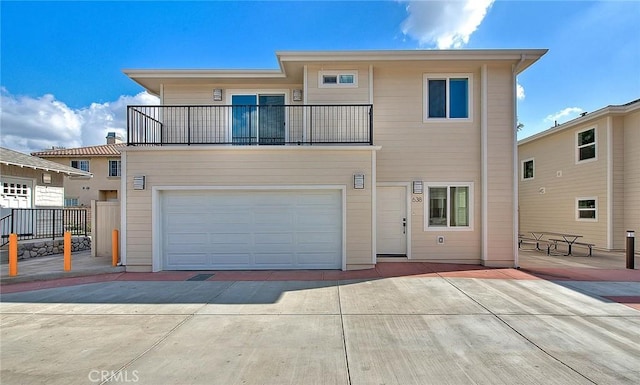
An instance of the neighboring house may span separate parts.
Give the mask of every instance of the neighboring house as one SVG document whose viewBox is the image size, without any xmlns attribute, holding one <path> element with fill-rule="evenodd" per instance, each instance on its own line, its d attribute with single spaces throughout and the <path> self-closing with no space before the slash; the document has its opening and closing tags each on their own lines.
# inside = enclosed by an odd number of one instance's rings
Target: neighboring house
<svg viewBox="0 0 640 385">
<path fill-rule="evenodd" d="M 519 202 L 520 232 L 539 231 L 565 232 L 584 236 L 581 240 L 609 250 L 625 248 L 626 230 L 640 231 L 640 99 L 623 105 L 612 105 L 582 116 L 520 141 L 518 147 L 520 171 L 519 192 Z"/>
<path fill-rule="evenodd" d="M 70 176 L 65 182 L 65 190 L 64 203 L 65 207 L 91 207 L 91 200 L 106 201 L 118 201 L 119 197 L 121 168 L 120 153 L 125 146 L 120 137 L 113 133 L 109 133 L 107 137 L 107 144 L 103 145 L 66 149 L 52 149 L 32 153 L 32 155 L 81 170 L 92 173 L 94 177 L 78 176 Z"/>
<path fill-rule="evenodd" d="M 2 190 L 0 196 L 1 217 L 8 214 L 11 208 L 55 208 L 62 207 L 64 202 L 64 175 L 90 178 L 91 174 L 87 172 L 5 148 L 0 148 L 0 182 Z"/>
<path fill-rule="evenodd" d="M 544 55 L 546 50 L 418 50 L 404 51 L 278 52 L 278 70 L 124 70 L 125 74 L 161 99 L 161 106 L 128 106 L 128 146 L 122 151 L 122 257 L 128 271 L 236 269 L 361 269 L 373 267 L 379 261 L 453 262 L 513 267 L 517 259 L 516 76 Z"/>
</svg>

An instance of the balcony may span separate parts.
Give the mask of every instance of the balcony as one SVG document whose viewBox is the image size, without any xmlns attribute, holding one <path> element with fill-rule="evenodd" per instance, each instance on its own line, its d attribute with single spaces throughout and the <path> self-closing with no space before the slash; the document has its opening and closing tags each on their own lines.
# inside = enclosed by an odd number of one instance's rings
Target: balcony
<svg viewBox="0 0 640 385">
<path fill-rule="evenodd" d="M 129 146 L 146 145 L 373 145 L 373 106 L 369 104 L 360 105 L 242 105 L 152 106 L 127 106 L 127 141 Z"/>
</svg>

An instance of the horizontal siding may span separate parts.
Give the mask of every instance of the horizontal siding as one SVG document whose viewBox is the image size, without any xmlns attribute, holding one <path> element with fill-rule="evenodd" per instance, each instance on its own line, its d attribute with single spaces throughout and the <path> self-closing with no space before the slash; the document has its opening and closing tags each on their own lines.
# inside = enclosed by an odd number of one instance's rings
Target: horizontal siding
<svg viewBox="0 0 640 385">
<path fill-rule="evenodd" d="M 353 64 L 344 63 L 339 66 L 333 65 L 309 65 L 307 68 L 307 104 L 345 104 L 349 103 L 356 104 L 364 104 L 369 103 L 369 67 L 361 63 Z M 325 70 L 343 70 L 347 71 L 356 70 L 358 73 L 358 82 L 357 87 L 319 87 L 319 72 Z"/>
<path fill-rule="evenodd" d="M 636 252 L 640 250 L 640 154 L 640 111 L 637 109 L 635 113 L 627 115 L 624 120 L 624 227 L 623 231 L 630 230 L 634 230 L 636 235 L 635 248 L 636 246 Z"/>
<path fill-rule="evenodd" d="M 522 160 L 534 158 L 534 180 L 519 181 L 520 232 L 528 232 L 533 230 L 561 232 L 583 235 L 583 241 L 593 243 L 600 247 L 607 247 L 607 119 L 603 118 L 572 129 L 559 132 L 519 146 L 519 169 Z M 576 164 L 576 132 L 596 126 L 597 160 L 589 162 Z M 576 221 L 576 201 L 577 197 L 596 197 L 598 202 L 598 222 Z M 539 193 L 543 187 L 545 194 Z M 562 176 L 556 176 L 560 172 Z"/>
<path fill-rule="evenodd" d="M 131 150 L 127 152 L 127 175 L 145 175 L 147 185 L 144 191 L 133 190 L 132 176 L 127 180 L 127 263 L 151 266 L 152 234 L 152 187 L 157 186 L 241 186 L 262 185 L 275 187 L 285 185 L 346 185 L 346 234 L 347 264 L 370 264 L 372 254 L 372 222 L 371 173 L 372 151 L 302 150 L 298 151 L 266 150 L 218 150 L 213 148 L 201 150 L 159 151 Z M 353 175 L 356 171 L 364 173 L 366 185 L 364 190 L 353 190 Z"/>
<path fill-rule="evenodd" d="M 286 96 L 285 100 L 287 104 L 296 104 L 291 99 L 291 93 L 293 89 L 302 89 L 302 84 L 297 84 L 293 85 L 287 84 L 255 84 L 249 85 L 243 84 L 214 83 L 210 84 L 186 85 L 177 85 L 169 84 L 164 86 L 163 100 L 161 104 L 170 105 L 223 105 L 230 104 L 230 95 L 233 93 L 241 93 L 244 89 L 248 93 L 265 92 L 263 93 L 280 92 L 284 92 Z M 223 89 L 223 101 L 213 101 L 213 89 Z"/>
</svg>

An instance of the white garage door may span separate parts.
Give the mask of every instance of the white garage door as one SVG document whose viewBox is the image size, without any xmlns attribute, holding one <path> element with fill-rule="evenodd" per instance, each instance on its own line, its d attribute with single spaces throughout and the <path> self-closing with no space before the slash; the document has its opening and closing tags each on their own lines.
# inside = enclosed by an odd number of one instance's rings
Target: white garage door
<svg viewBox="0 0 640 385">
<path fill-rule="evenodd" d="M 211 190 L 205 191 L 166 191 L 162 193 L 162 254 L 164 270 L 312 269 L 338 269 L 342 267 L 342 200 L 340 190 L 302 190 L 248 191 Z"/>
</svg>

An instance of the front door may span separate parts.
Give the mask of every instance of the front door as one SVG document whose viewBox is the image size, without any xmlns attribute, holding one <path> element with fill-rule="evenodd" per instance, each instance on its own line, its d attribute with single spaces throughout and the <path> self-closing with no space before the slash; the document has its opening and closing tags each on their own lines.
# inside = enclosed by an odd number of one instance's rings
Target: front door
<svg viewBox="0 0 640 385">
<path fill-rule="evenodd" d="M 285 144 L 285 98 L 283 94 L 250 94 L 248 95 L 232 95 L 232 142 L 236 144 Z"/>
<path fill-rule="evenodd" d="M 377 186 L 377 252 L 378 256 L 406 256 L 407 250 L 407 207 L 406 186 Z"/>
</svg>

